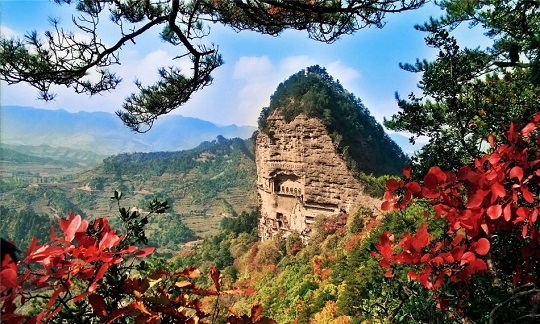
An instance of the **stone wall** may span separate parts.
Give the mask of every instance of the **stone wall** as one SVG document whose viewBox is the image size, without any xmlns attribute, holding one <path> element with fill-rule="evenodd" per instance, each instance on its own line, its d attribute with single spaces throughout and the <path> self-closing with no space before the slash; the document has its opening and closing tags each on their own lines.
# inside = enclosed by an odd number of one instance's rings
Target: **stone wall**
<svg viewBox="0 0 540 324">
<path fill-rule="evenodd" d="M 280 231 L 284 237 L 293 232 L 299 233 L 306 238 L 310 231 L 310 226 L 318 217 L 351 212 L 354 207 L 360 204 L 371 207 L 376 210 L 381 203 L 377 200 L 369 197 L 363 193 L 363 187 L 348 169 L 344 160 L 336 153 L 336 149 L 326 129 L 320 120 L 299 115 L 289 124 L 275 111 L 268 119 L 268 129 L 267 134 L 261 131 L 257 135 L 255 147 L 257 171 L 257 194 L 260 210 L 259 235 L 262 240 L 272 239 Z"/>
</svg>

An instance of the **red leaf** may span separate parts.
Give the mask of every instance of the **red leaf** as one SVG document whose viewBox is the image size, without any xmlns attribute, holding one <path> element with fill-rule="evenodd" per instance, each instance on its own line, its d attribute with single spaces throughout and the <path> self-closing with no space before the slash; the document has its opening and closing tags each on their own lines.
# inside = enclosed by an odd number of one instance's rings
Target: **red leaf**
<svg viewBox="0 0 540 324">
<path fill-rule="evenodd" d="M 391 192 L 391 193 L 395 192 L 396 189 L 400 186 L 398 181 L 396 179 L 392 178 L 388 180 L 387 179 L 386 186 L 387 190 Z"/>
<path fill-rule="evenodd" d="M 155 251 L 155 247 L 148 247 L 146 248 L 145 248 L 138 250 L 135 254 L 136 257 L 145 257 L 151 254 Z"/>
<path fill-rule="evenodd" d="M 522 168 L 518 166 L 514 166 L 510 171 L 509 176 L 511 178 L 518 178 L 518 181 L 521 181 L 523 177 L 523 170 Z"/>
<path fill-rule="evenodd" d="M 517 136 L 515 128 L 515 124 L 512 122 L 511 121 L 509 128 L 509 129 L 506 133 L 506 135 L 508 139 L 509 142 L 514 143 L 517 141 Z"/>
<path fill-rule="evenodd" d="M 530 210 L 526 207 L 519 207 L 516 211 L 517 218 L 516 219 L 514 223 L 519 223 L 525 221 L 528 217 Z"/>
<path fill-rule="evenodd" d="M 52 225 L 50 228 L 50 241 L 52 242 L 56 240 L 57 239 L 55 233 L 54 227 Z"/>
<path fill-rule="evenodd" d="M 488 142 L 493 149 L 495 146 L 495 140 L 496 140 L 494 135 L 490 133 L 487 138 Z"/>
<path fill-rule="evenodd" d="M 487 266 L 485 262 L 483 260 L 479 259 L 474 259 L 476 260 L 471 261 L 469 265 L 468 270 L 469 274 L 473 274 L 478 272 L 482 272 L 487 270 Z"/>
<path fill-rule="evenodd" d="M 523 197 L 527 202 L 532 203 L 534 202 L 534 199 L 531 193 L 528 189 L 528 187 L 523 185 L 522 187 L 521 185 L 521 190 Z"/>
<path fill-rule="evenodd" d="M 473 195 L 469 196 L 466 207 L 469 208 L 475 208 L 480 207 L 483 202 L 484 196 L 483 196 L 479 194 L 471 194 Z"/>
<path fill-rule="evenodd" d="M 81 216 L 77 214 L 78 215 L 75 215 L 71 214 L 69 219 L 60 219 L 60 226 L 63 232 L 64 232 L 65 240 L 69 242 L 71 242 L 74 238 L 78 228 L 79 228 L 82 222 Z"/>
<path fill-rule="evenodd" d="M 427 223 L 424 223 L 418 230 L 416 234 L 412 238 L 411 242 L 414 248 L 417 252 L 421 252 L 422 249 L 428 245 L 430 238 L 429 239 L 429 234 L 427 230 Z"/>
<path fill-rule="evenodd" d="M 431 255 L 429 253 L 425 253 L 420 260 L 421 263 L 426 263 L 430 261 L 431 259 Z"/>
<path fill-rule="evenodd" d="M 437 189 L 438 183 L 437 177 L 433 174 L 429 173 L 424 177 L 424 186 L 428 189 L 432 191 L 436 189 Z"/>
<path fill-rule="evenodd" d="M 213 266 L 211 269 L 211 277 L 215 286 L 217 291 L 221 290 L 220 289 L 220 280 L 221 276 L 220 271 L 216 268 L 218 267 Z"/>
<path fill-rule="evenodd" d="M 480 177 L 478 173 L 474 171 L 469 171 L 466 176 L 467 180 L 472 183 L 477 183 Z"/>
<path fill-rule="evenodd" d="M 485 238 L 480 238 L 475 244 L 474 249 L 475 247 L 475 252 L 479 255 L 485 255 L 489 252 L 490 248 L 490 242 Z"/>
<path fill-rule="evenodd" d="M 503 213 L 505 221 L 510 221 L 512 215 L 511 204 L 507 203 L 503 209 Z"/>
<path fill-rule="evenodd" d="M 494 153 L 492 154 L 491 154 L 489 158 L 489 162 L 491 165 L 495 165 L 496 164 L 501 160 L 501 156 L 499 154 L 495 153 Z"/>
<path fill-rule="evenodd" d="M 500 197 L 505 197 L 506 195 L 506 191 L 502 185 L 500 183 L 496 182 L 492 184 L 491 189 L 492 192 L 495 196 Z"/>
<path fill-rule="evenodd" d="M 471 262 L 477 259 L 476 258 L 476 257 L 472 252 L 468 251 L 463 254 L 461 258 L 461 265 L 463 265 Z"/>
<path fill-rule="evenodd" d="M 384 211 L 390 211 L 392 206 L 391 202 L 386 200 L 387 201 L 384 201 L 381 205 L 381 210 Z"/>
<path fill-rule="evenodd" d="M 13 288 L 18 287 L 17 274 L 15 270 L 11 268 L 6 268 L 0 272 L 0 275 L 1 291 L 5 290 L 7 288 Z"/>
<path fill-rule="evenodd" d="M 114 247 L 119 243 L 121 239 L 114 232 L 110 231 L 105 233 L 99 244 L 99 249 L 101 250 L 110 249 Z"/>
<path fill-rule="evenodd" d="M 62 307 L 61 305 L 56 308 L 50 313 L 48 315 L 45 320 L 45 322 L 47 322 L 55 315 L 59 312 L 61 311 Z"/>
<path fill-rule="evenodd" d="M 411 175 L 411 169 L 410 165 L 408 165 L 403 168 L 403 173 L 406 179 L 409 179 Z"/>
<path fill-rule="evenodd" d="M 457 235 L 456 235 L 451 243 L 451 246 L 456 246 L 464 239 L 464 235 L 459 234 Z"/>
<path fill-rule="evenodd" d="M 384 269 L 389 268 L 390 266 L 390 262 L 386 259 L 381 259 L 379 262 L 380 267 Z"/>
<path fill-rule="evenodd" d="M 423 190 L 417 182 L 410 182 L 405 185 L 405 188 L 410 191 L 413 195 L 416 194 L 420 193 Z"/>
<path fill-rule="evenodd" d="M 97 285 L 98 281 L 102 279 L 108 269 L 109 265 L 109 264 L 106 263 L 101 266 L 92 283 L 89 287 L 88 290 L 91 294 L 92 293 L 97 289 Z"/>
<path fill-rule="evenodd" d="M 392 244 L 394 241 L 394 236 L 388 231 L 386 231 L 381 234 L 379 241 L 376 245 L 376 247 L 380 252 L 382 256 L 382 257 L 387 259 L 391 258 L 393 250 L 392 248 Z"/>
<path fill-rule="evenodd" d="M 536 129 L 538 128 L 535 123 L 531 122 L 530 122 L 521 130 L 521 134 L 524 136 L 526 136 Z"/>
<path fill-rule="evenodd" d="M 36 246 L 37 241 L 37 237 L 35 236 L 33 236 L 31 243 L 28 248 L 27 251 L 26 257 L 30 256 L 30 255 Z"/>
<path fill-rule="evenodd" d="M 502 213 L 502 206 L 500 205 L 493 205 L 487 208 L 487 215 L 493 220 L 494 220 L 500 217 Z"/>
<path fill-rule="evenodd" d="M 540 210 L 539 212 L 539 208 L 535 208 L 531 214 L 529 220 L 530 224 L 534 224 L 537 221 Z"/>
<path fill-rule="evenodd" d="M 64 289 L 62 286 L 54 290 L 54 291 L 46 307 L 47 309 L 51 307 L 54 303 L 60 294 L 61 293 L 65 290 Z"/>
<path fill-rule="evenodd" d="M 89 295 L 88 291 L 83 293 L 75 297 L 72 301 L 74 303 L 75 303 Z"/>
</svg>

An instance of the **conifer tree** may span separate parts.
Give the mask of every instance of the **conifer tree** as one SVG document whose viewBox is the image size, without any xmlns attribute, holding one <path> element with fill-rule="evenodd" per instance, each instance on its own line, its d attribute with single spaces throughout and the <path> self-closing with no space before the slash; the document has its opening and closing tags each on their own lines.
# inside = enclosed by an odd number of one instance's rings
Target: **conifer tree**
<svg viewBox="0 0 540 324">
<path fill-rule="evenodd" d="M 437 165 L 447 170 L 455 170 L 460 166 L 471 162 L 482 155 L 488 144 L 484 141 L 490 133 L 499 138 L 502 134 L 501 125 L 513 122 L 522 123 L 540 109 L 540 3 L 536 1 L 504 1 L 500 0 L 480 1 L 442 1 L 438 4 L 445 10 L 445 15 L 438 19 L 434 19 L 416 28 L 427 33 L 426 44 L 439 52 L 435 61 L 419 60 L 414 64 L 401 64 L 402 69 L 423 74 L 419 86 L 421 94 L 411 93 L 406 100 L 396 95 L 400 111 L 384 123 L 391 130 L 412 132 L 412 143 L 420 136 L 429 136 L 429 143 L 413 159 L 420 168 L 413 168 L 414 174 L 424 174 L 430 166 Z M 493 40 L 492 46 L 486 49 L 472 49 L 460 47 L 457 39 L 452 36 L 452 30 L 467 22 L 471 26 L 482 25 L 486 35 Z"/>
<path fill-rule="evenodd" d="M 212 71 L 224 63 L 217 46 L 207 41 L 210 32 L 209 23 L 219 23 L 237 31 L 248 30 L 276 36 L 287 29 L 306 31 L 309 37 L 315 40 L 330 43 L 336 41 L 340 36 L 353 33 L 363 28 L 372 26 L 383 28 L 385 15 L 419 8 L 426 0 L 394 0 L 372 1 L 363 0 L 325 1 L 318 0 L 284 1 L 253 0 L 245 1 L 197 0 L 184 1 L 176 0 L 124 0 L 53 0 L 60 5 L 75 5 L 76 13 L 73 19 L 77 32 L 88 37 L 76 37 L 74 32 L 65 30 L 60 25 L 58 20 L 51 19 L 53 29 L 40 36 L 34 31 L 27 33 L 23 39 L 0 37 L 0 79 L 10 84 L 27 83 L 39 90 L 41 99 L 50 100 L 55 96 L 50 90 L 51 84 L 64 85 L 78 93 L 95 94 L 115 89 L 121 81 L 121 77 L 110 71 L 108 67 L 120 63 L 120 52 L 125 43 L 134 41 L 157 26 L 163 28 L 160 36 L 164 41 L 179 49 L 177 58 L 187 56 L 192 62 L 191 72 L 187 73 L 170 61 L 171 67 L 159 69 L 160 79 L 154 84 L 144 88 L 138 81 L 139 92 L 125 99 L 122 111 L 116 112 L 124 122 L 135 131 L 147 130 L 159 116 L 166 114 L 187 102 L 193 93 L 212 83 Z M 100 39 L 98 25 L 108 18 L 117 26 L 118 38 L 111 46 Z"/>
</svg>

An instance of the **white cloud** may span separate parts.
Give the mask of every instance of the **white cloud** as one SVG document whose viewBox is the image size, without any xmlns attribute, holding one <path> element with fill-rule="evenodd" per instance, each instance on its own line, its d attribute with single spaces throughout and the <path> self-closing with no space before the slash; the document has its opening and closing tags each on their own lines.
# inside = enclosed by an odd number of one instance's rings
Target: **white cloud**
<svg viewBox="0 0 540 324">
<path fill-rule="evenodd" d="M 162 50 L 156 50 L 139 59 L 135 57 L 126 61 L 124 60 L 120 66 L 114 69 L 123 77 L 123 82 L 132 84 L 137 78 L 144 85 L 150 85 L 156 82 L 159 78 L 158 69 L 161 67 L 167 67 L 172 65 L 176 65 L 180 67 L 182 71 L 189 75 L 190 71 L 191 65 L 187 60 L 182 60 L 178 62 L 173 61 L 173 56 Z"/>
<path fill-rule="evenodd" d="M 18 36 L 18 35 L 15 31 L 8 27 L 3 25 L 0 25 L 0 35 L 3 37 L 10 38 Z"/>
<path fill-rule="evenodd" d="M 328 72 L 335 80 L 339 80 L 341 84 L 346 85 L 350 84 L 356 80 L 360 78 L 361 74 L 355 69 L 351 67 L 346 66 L 338 60 L 339 61 L 334 61 L 327 65 L 326 68 Z"/>
<path fill-rule="evenodd" d="M 300 56 L 291 56 L 287 57 L 280 61 L 279 65 L 280 67 L 280 72 L 283 76 L 282 78 L 283 80 L 292 74 L 298 72 L 306 67 L 311 66 L 317 64 L 316 60 L 308 56 L 302 55 Z"/>
<path fill-rule="evenodd" d="M 244 56 L 239 58 L 235 65 L 233 73 L 233 77 L 237 79 L 259 79 L 268 74 L 272 72 L 272 64 L 268 56 L 257 57 L 253 56 L 248 57 Z"/>
</svg>

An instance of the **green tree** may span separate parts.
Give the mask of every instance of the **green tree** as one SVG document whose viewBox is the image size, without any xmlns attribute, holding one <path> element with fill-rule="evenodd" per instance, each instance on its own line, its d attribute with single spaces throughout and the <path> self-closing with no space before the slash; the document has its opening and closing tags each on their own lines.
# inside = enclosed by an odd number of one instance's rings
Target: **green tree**
<svg viewBox="0 0 540 324">
<path fill-rule="evenodd" d="M 193 93 L 212 83 L 212 71 L 224 63 L 216 45 L 205 42 L 210 32 L 209 23 L 218 23 L 228 26 L 237 31 L 250 30 L 263 34 L 278 35 L 286 29 L 305 30 L 311 39 L 329 43 L 336 41 L 342 35 L 351 34 L 365 27 L 383 27 L 385 15 L 419 8 L 426 0 L 342 1 L 273 1 L 255 0 L 251 1 L 181 0 L 161 1 L 154 0 L 140 1 L 133 0 L 119 1 L 53 0 L 59 4 L 74 4 L 77 12 L 73 19 L 77 32 L 89 37 L 77 38 L 74 33 L 63 29 L 55 19 L 51 19 L 53 31 L 47 31 L 42 38 L 34 31 L 27 33 L 23 39 L 1 37 L 0 42 L 0 79 L 10 84 L 26 82 L 39 90 L 41 99 L 50 100 L 56 96 L 48 90 L 53 83 L 71 88 L 77 93 L 95 94 L 115 89 L 121 81 L 121 77 L 110 71 L 108 67 L 120 63 L 119 52 L 125 43 L 130 42 L 157 26 L 162 27 L 161 38 L 168 43 L 179 48 L 178 57 L 188 56 L 193 66 L 191 75 L 183 73 L 177 65 L 159 69 L 160 78 L 158 82 L 145 88 L 137 81 L 140 92 L 127 97 L 123 105 L 124 111 L 116 112 L 126 124 L 137 131 L 144 131 L 141 126 L 151 127 L 156 118 L 184 104 Z M 106 20 L 107 15 L 118 28 L 118 39 L 110 45 L 101 41 L 98 31 L 99 20 Z"/>
<path fill-rule="evenodd" d="M 540 108 L 539 48 L 540 44 L 540 7 L 537 1 L 471 1 L 462 0 L 458 1 L 440 1 L 439 6 L 447 12 L 440 19 L 433 19 L 416 29 L 429 33 L 425 43 L 439 51 L 436 61 L 419 60 L 414 64 L 401 64 L 402 69 L 423 74 L 419 85 L 421 95 L 411 93 L 406 100 L 395 94 L 401 111 L 385 122 L 385 126 L 393 130 L 413 133 L 412 142 L 419 136 L 429 136 L 429 143 L 412 159 L 420 168 L 413 168 L 416 174 L 425 174 L 429 166 L 437 165 L 446 170 L 454 170 L 480 156 L 487 145 L 485 140 L 490 133 L 499 138 L 504 130 L 499 125 L 525 121 Z M 492 46 L 484 50 L 480 49 L 461 48 L 451 32 L 464 22 L 472 26 L 481 25 L 493 42 Z"/>
</svg>

